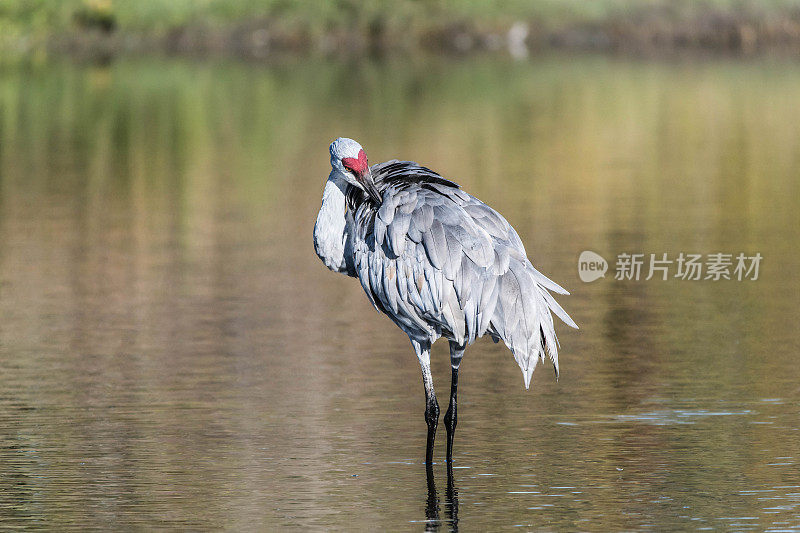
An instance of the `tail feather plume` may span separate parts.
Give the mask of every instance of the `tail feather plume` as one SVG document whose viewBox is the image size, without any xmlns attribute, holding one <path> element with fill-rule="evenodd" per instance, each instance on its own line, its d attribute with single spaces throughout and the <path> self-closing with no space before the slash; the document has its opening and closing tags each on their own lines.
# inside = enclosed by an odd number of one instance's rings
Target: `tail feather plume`
<svg viewBox="0 0 800 533">
<path fill-rule="evenodd" d="M 564 289 L 539 272 L 526 260 L 512 258 L 509 264 L 509 269 L 497 280 L 500 289 L 497 303 L 491 321 L 491 328 L 496 335 L 501 338 L 512 352 L 523 373 L 525 386 L 528 390 L 535 366 L 549 356 L 558 377 L 558 343 L 551 311 L 569 326 L 578 329 L 577 325 L 555 300 L 548 290 L 561 294 L 569 294 Z"/>
</svg>

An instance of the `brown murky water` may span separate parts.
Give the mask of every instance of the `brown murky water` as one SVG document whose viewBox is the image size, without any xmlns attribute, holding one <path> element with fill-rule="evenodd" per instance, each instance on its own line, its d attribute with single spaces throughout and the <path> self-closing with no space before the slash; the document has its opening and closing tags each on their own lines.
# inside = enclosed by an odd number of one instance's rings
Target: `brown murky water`
<svg viewBox="0 0 800 533">
<path fill-rule="evenodd" d="M 800 526 L 800 334 L 798 330 L 800 194 L 800 65 L 792 62 L 704 60 L 669 62 L 555 56 L 523 62 L 484 59 L 379 63 L 254 65 L 229 62 L 122 61 L 106 66 L 60 64 L 3 66 L 0 88 L 0 526 L 88 529 L 175 527 L 205 529 L 449 529 L 639 530 L 649 529 L 797 530 Z M 576 333 L 561 325 L 561 379 L 540 367 L 528 392 L 510 352 L 485 340 L 470 348 L 462 365 L 455 477 L 456 501 L 446 487 L 443 438 L 436 444 L 438 503 L 428 495 L 424 471 L 423 391 L 417 361 L 404 334 L 372 310 L 356 281 L 329 273 L 312 253 L 311 233 L 328 167 L 327 144 L 339 134 L 358 138 L 374 161 L 411 157 L 455 179 L 506 215 L 518 229 L 536 266 L 573 292 L 559 300 L 583 328 Z M 614 280 L 615 258 L 622 253 L 762 253 L 758 281 Z M 587 284 L 578 279 L 577 258 L 583 249 L 598 252 L 611 263 L 605 278 Z M 439 394 L 446 397 L 449 381 L 446 343 L 432 355 Z"/>
</svg>

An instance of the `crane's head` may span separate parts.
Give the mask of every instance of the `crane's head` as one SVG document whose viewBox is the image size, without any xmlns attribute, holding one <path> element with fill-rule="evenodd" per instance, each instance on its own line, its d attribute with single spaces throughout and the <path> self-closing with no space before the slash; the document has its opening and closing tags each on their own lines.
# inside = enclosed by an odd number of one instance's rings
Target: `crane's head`
<svg viewBox="0 0 800 533">
<path fill-rule="evenodd" d="M 352 139 L 339 137 L 330 144 L 331 163 L 332 168 L 336 171 L 350 184 L 364 191 L 377 203 L 381 203 L 381 197 L 374 184 L 366 154 L 360 144 Z"/>
</svg>

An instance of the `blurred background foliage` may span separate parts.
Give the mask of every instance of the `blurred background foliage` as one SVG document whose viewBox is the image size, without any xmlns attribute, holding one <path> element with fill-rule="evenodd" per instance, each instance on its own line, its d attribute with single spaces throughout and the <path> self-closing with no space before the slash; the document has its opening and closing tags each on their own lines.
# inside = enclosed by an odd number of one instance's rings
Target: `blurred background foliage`
<svg viewBox="0 0 800 533">
<path fill-rule="evenodd" d="M 229 50 L 250 52 L 270 48 L 340 50 L 406 47 L 465 50 L 501 48 L 510 38 L 532 46 L 603 48 L 683 46 L 752 50 L 763 46 L 794 46 L 800 42 L 800 0 L 578 0 L 508 0 L 495 2 L 443 0 L 298 0 L 1 0 L 0 5 L 0 45 L 4 51 L 26 52 L 59 49 L 90 51 L 99 47 L 113 51 L 131 49 Z M 507 33 L 516 27 L 515 35 Z"/>
</svg>

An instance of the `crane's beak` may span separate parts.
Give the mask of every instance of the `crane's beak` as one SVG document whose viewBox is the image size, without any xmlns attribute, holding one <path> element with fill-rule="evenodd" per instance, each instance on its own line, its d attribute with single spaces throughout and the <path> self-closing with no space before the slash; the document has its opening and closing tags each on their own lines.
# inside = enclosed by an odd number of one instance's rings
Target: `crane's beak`
<svg viewBox="0 0 800 533">
<path fill-rule="evenodd" d="M 372 177 L 371 172 L 368 168 L 367 171 L 359 176 L 359 181 L 364 189 L 370 197 L 376 204 L 380 205 L 382 202 L 382 198 L 377 188 L 374 183 Z"/>
</svg>

